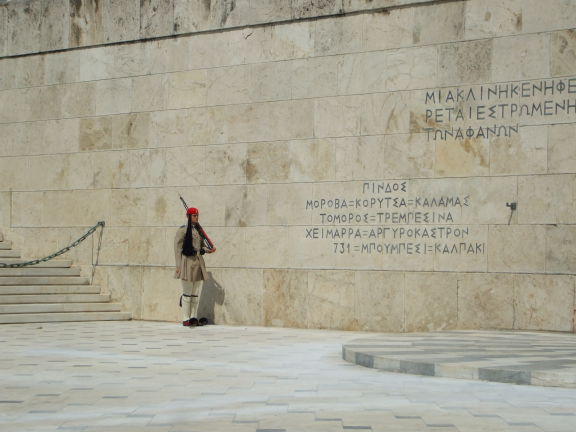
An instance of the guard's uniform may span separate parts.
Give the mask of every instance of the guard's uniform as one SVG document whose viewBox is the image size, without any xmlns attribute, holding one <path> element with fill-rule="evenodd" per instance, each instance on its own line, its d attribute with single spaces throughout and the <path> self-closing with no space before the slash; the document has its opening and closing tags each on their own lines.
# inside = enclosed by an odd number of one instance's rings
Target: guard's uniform
<svg viewBox="0 0 576 432">
<path fill-rule="evenodd" d="M 191 318 L 196 318 L 203 280 L 207 280 L 207 273 L 203 257 L 200 253 L 202 249 L 202 238 L 195 226 L 191 229 L 193 250 L 197 253 L 193 256 L 187 256 L 183 254 L 183 248 L 187 226 L 183 226 L 178 229 L 175 237 L 174 246 L 176 268 L 181 270 L 175 273 L 175 277 L 181 280 L 182 285 L 181 308 L 182 306 L 183 325 L 187 326 L 191 324 Z"/>
</svg>

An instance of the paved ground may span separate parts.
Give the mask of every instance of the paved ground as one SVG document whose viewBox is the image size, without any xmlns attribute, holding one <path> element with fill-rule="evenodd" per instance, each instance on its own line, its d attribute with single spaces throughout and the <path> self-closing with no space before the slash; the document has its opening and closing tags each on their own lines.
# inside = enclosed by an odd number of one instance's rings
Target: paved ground
<svg viewBox="0 0 576 432">
<path fill-rule="evenodd" d="M 391 372 L 400 372 L 431 376 L 473 379 L 520 384 L 554 386 L 576 388 L 576 335 L 565 333 L 486 331 L 447 331 L 445 332 L 376 335 L 353 341 L 344 345 L 343 351 L 346 359 L 356 364 Z"/>
<path fill-rule="evenodd" d="M 447 431 L 478 432 L 576 432 L 576 389 L 529 386 L 388 373 L 342 361 L 342 345 L 369 335 L 347 332 L 215 326 L 187 329 L 173 323 L 130 322 L 30 324 L 0 325 L 0 431 L 177 432 L 191 431 L 252 432 L 380 431 L 393 432 Z"/>
</svg>

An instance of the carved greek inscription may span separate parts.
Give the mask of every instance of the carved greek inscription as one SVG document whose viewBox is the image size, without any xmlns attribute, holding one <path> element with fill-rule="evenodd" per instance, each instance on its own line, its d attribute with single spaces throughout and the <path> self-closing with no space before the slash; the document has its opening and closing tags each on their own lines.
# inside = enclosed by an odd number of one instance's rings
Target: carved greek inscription
<svg viewBox="0 0 576 432">
<path fill-rule="evenodd" d="M 433 141 L 453 139 L 460 140 L 477 138 L 508 137 L 519 133 L 519 127 L 528 119 L 545 119 L 549 117 L 576 116 L 576 78 L 560 78 L 555 79 L 509 83 L 498 83 L 466 87 L 431 89 L 425 91 L 424 100 L 424 119 L 428 126 L 423 129 L 427 136 L 427 141 Z"/>
<path fill-rule="evenodd" d="M 471 206 L 471 197 L 467 195 L 457 195 L 441 194 L 437 195 L 409 194 L 407 182 L 388 183 L 384 182 L 364 182 L 358 195 L 354 197 L 341 196 L 306 199 L 305 210 L 312 213 L 315 225 L 304 227 L 304 236 L 307 241 L 322 242 L 336 254 L 371 255 L 375 254 L 388 255 L 458 255 L 465 256 L 485 254 L 485 243 L 474 240 L 469 226 L 459 224 L 457 219 L 462 209 Z"/>
</svg>

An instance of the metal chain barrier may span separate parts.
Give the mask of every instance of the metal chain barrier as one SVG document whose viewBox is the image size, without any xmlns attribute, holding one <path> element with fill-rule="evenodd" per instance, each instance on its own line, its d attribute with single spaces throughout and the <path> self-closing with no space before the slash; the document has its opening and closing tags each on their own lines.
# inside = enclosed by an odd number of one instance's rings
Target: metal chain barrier
<svg viewBox="0 0 576 432">
<path fill-rule="evenodd" d="M 99 247 L 101 243 L 102 233 L 105 225 L 105 221 L 99 221 L 96 225 L 91 228 L 81 237 L 69 245 L 52 254 L 48 256 L 43 258 L 21 263 L 12 264 L 4 263 L 0 263 L 0 268 L 18 268 L 35 265 L 44 262 L 46 262 L 52 259 L 65 253 L 71 249 L 77 246 L 96 231 L 98 227 L 102 227 L 100 238 Z"/>
</svg>

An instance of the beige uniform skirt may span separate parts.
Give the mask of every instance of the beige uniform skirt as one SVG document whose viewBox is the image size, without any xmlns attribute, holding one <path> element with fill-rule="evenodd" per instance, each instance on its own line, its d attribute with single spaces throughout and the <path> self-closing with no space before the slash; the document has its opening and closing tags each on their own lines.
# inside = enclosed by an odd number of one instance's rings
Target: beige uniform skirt
<svg viewBox="0 0 576 432">
<path fill-rule="evenodd" d="M 176 268 L 180 268 L 180 273 L 175 273 L 175 278 L 191 282 L 205 280 L 208 278 L 203 257 L 198 252 L 196 256 L 186 256 L 182 254 L 182 248 L 184 241 L 186 230 L 186 226 L 182 226 L 178 230 L 175 237 L 174 246 Z M 194 249 L 199 252 L 202 244 L 200 235 L 196 229 L 192 229 L 192 240 Z"/>
</svg>

